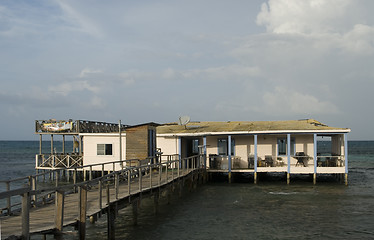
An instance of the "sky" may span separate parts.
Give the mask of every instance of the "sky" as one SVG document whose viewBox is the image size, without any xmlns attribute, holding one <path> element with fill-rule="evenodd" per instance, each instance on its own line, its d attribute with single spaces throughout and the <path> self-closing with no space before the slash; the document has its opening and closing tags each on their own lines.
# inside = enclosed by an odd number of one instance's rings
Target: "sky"
<svg viewBox="0 0 374 240">
<path fill-rule="evenodd" d="M 192 121 L 239 121 L 288 120 L 312 118 L 333 127 L 346 127 L 352 130 L 348 137 L 352 140 L 374 140 L 373 118 L 374 86 L 374 0 L 232 0 L 141 0 L 137 1 L 123 0 L 36 0 L 0 0 L 0 140 L 39 140 L 35 132 L 35 120 L 50 119 L 75 119 L 100 121 L 116 123 L 120 120 L 129 125 L 150 122 L 164 123 L 177 121 L 180 116 L 189 115 Z"/>
</svg>

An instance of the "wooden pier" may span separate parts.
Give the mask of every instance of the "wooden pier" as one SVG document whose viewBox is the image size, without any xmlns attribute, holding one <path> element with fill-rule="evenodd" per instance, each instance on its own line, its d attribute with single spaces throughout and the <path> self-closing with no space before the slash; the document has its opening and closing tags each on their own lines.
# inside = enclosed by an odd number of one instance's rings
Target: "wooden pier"
<svg viewBox="0 0 374 240">
<path fill-rule="evenodd" d="M 138 208 L 143 197 L 153 197 L 156 205 L 162 191 L 168 191 L 169 195 L 179 188 L 178 195 L 187 180 L 190 187 L 198 182 L 206 181 L 206 172 L 201 163 L 204 156 L 199 155 L 181 160 L 168 160 L 164 162 L 124 168 L 118 171 L 100 172 L 91 170 L 98 165 L 69 169 L 62 169 L 50 171 L 55 175 L 55 186 L 47 188 L 36 188 L 38 178 L 45 178 L 45 174 L 52 174 L 48 172 L 29 177 L 30 181 L 28 187 L 11 190 L 0 193 L 0 199 L 8 199 L 8 205 L 0 219 L 1 223 L 1 236 L 3 240 L 12 236 L 23 239 L 29 239 L 31 234 L 53 234 L 57 236 L 64 234 L 64 226 L 75 226 L 78 231 L 79 239 L 85 239 L 86 221 L 94 222 L 105 213 L 107 220 L 108 239 L 114 239 L 115 233 L 114 221 L 119 209 L 129 206 L 133 207 L 133 221 L 136 225 Z M 57 181 L 62 171 L 67 171 L 68 176 L 72 174 L 74 183 L 63 185 Z M 21 196 L 21 211 L 12 210 L 10 199 L 15 196 Z M 80 172 L 84 177 L 80 183 L 76 180 Z M 89 180 L 83 179 L 88 175 Z M 104 164 L 100 164 L 104 170 Z M 108 163 L 114 165 L 119 163 Z M 95 178 L 94 175 L 100 175 Z"/>
</svg>

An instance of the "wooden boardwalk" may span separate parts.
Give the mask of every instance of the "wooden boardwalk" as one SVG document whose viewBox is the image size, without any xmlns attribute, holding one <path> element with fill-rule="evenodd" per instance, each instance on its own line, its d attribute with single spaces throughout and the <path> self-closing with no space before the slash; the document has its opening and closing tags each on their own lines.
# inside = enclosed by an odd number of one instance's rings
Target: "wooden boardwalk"
<svg viewBox="0 0 374 240">
<path fill-rule="evenodd" d="M 119 173 L 113 175 L 113 177 L 104 182 L 105 176 L 100 178 L 100 182 L 94 179 L 79 185 L 79 191 L 68 194 L 62 194 L 62 203 L 57 200 L 51 203 L 29 209 L 29 219 L 28 223 L 22 217 L 23 214 L 16 216 L 3 216 L 0 218 L 1 224 L 1 238 L 5 239 L 13 235 L 19 237 L 25 230 L 22 224 L 28 224 L 29 234 L 50 232 L 57 229 L 59 224 L 63 221 L 63 226 L 74 225 L 79 225 L 91 216 L 95 218 L 103 213 L 107 213 L 110 205 L 116 204 L 116 211 L 122 207 L 117 207 L 118 204 L 124 207 L 132 202 L 133 199 L 138 199 L 142 196 L 159 190 L 159 189 L 184 179 L 190 176 L 194 178 L 201 169 L 197 168 L 193 169 L 167 169 L 160 172 L 158 168 L 143 172 L 139 178 L 139 174 L 132 176 Z M 82 199 L 79 193 L 82 189 L 87 190 L 84 220 L 80 216 L 82 205 L 81 206 Z M 61 214 L 61 208 L 63 212 L 63 219 L 59 218 L 59 211 Z M 70 190 L 65 188 L 66 192 Z"/>
</svg>

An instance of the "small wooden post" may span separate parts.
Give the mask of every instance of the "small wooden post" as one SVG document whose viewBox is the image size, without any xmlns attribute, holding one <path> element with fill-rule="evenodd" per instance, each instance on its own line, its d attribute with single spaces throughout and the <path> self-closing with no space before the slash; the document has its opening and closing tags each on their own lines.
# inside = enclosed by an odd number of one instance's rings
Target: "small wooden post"
<svg viewBox="0 0 374 240">
<path fill-rule="evenodd" d="M 228 180 L 230 184 L 232 181 L 232 174 L 230 171 L 228 174 Z"/>
<path fill-rule="evenodd" d="M 166 168 L 165 172 L 166 178 L 165 176 L 166 180 L 165 182 L 167 183 L 168 181 L 168 163 L 166 163 Z"/>
<path fill-rule="evenodd" d="M 345 173 L 345 185 L 348 186 L 348 173 Z"/>
<path fill-rule="evenodd" d="M 156 214 L 158 213 L 159 203 L 159 190 L 155 192 L 153 196 L 154 196 L 154 213 Z"/>
<path fill-rule="evenodd" d="M 98 188 L 99 194 L 99 207 L 101 211 L 102 209 L 102 187 L 103 183 L 101 179 L 98 184 L 98 186 L 99 190 Z"/>
<path fill-rule="evenodd" d="M 107 234 L 108 234 L 107 238 L 111 240 L 114 239 L 115 239 L 115 204 L 109 204 L 108 208 L 107 209 Z"/>
<path fill-rule="evenodd" d="M 133 200 L 132 203 L 133 220 L 133 225 L 137 225 L 138 215 L 139 201 L 140 203 L 139 199 L 135 199 L 137 200 Z"/>
<path fill-rule="evenodd" d="M 11 197 L 9 197 L 11 196 L 7 197 L 7 210 L 8 216 L 10 216 L 12 212 L 11 211 Z M 6 190 L 9 191 L 10 191 L 10 183 L 8 180 L 6 183 Z"/>
<path fill-rule="evenodd" d="M 51 145 L 50 143 L 51 147 L 51 155 L 55 154 L 54 153 L 54 152 L 53 149 L 54 151 L 53 146 L 54 143 L 53 138 L 53 134 L 51 134 Z"/>
<path fill-rule="evenodd" d="M 42 134 L 40 134 L 39 148 L 39 155 L 42 155 Z"/>
<path fill-rule="evenodd" d="M 55 186 L 58 187 L 59 175 L 59 171 L 57 170 L 53 173 L 55 173 Z"/>
<path fill-rule="evenodd" d="M 290 173 L 287 173 L 287 184 L 290 184 Z"/>
<path fill-rule="evenodd" d="M 89 173 L 89 180 L 92 180 L 93 179 L 92 174 L 92 166 L 90 166 Z"/>
<path fill-rule="evenodd" d="M 158 185 L 160 186 L 161 185 L 162 177 L 162 165 L 160 162 L 159 169 L 159 174 Z"/>
<path fill-rule="evenodd" d="M 152 188 L 152 167 L 150 167 L 150 188 Z"/>
<path fill-rule="evenodd" d="M 77 181 L 77 170 L 78 169 L 74 168 L 73 177 L 74 191 L 75 192 L 77 192 L 77 189 L 75 185 L 76 185 Z"/>
<path fill-rule="evenodd" d="M 109 207 L 110 203 L 110 189 L 109 182 L 106 186 L 106 196 L 107 204 Z"/>
<path fill-rule="evenodd" d="M 28 192 L 22 194 L 22 233 L 22 238 L 24 239 L 28 239 L 30 238 L 29 225 L 30 218 L 29 214 L 30 208 L 30 193 Z"/>
<path fill-rule="evenodd" d="M 119 174 L 117 173 L 116 172 L 114 176 L 115 192 L 115 198 L 118 199 L 119 191 Z"/>
<path fill-rule="evenodd" d="M 62 191 L 57 190 L 55 194 L 56 195 L 56 199 L 55 216 L 55 226 L 58 232 L 61 233 L 63 230 L 63 226 L 64 208 L 64 192 Z"/>
<path fill-rule="evenodd" d="M 179 178 L 178 183 L 178 189 L 179 191 L 178 196 L 181 197 L 182 197 L 182 193 L 183 189 L 182 186 L 182 182 Z"/>
<path fill-rule="evenodd" d="M 87 171 L 83 168 L 82 167 L 83 173 L 83 181 L 84 181 L 88 180 L 86 179 Z"/>
<path fill-rule="evenodd" d="M 78 223 L 79 239 L 85 239 L 86 233 L 86 221 L 87 203 L 87 188 L 84 186 L 80 186 L 79 189 L 79 210 Z"/>
<path fill-rule="evenodd" d="M 127 171 L 128 177 L 128 194 L 130 197 L 131 191 L 131 170 L 129 170 Z"/>
<path fill-rule="evenodd" d="M 31 189 L 35 191 L 37 190 L 37 181 L 36 176 L 32 176 L 31 179 L 32 184 Z M 35 207 L 36 205 L 37 200 L 37 196 L 35 193 L 32 197 L 33 203 Z"/>
<path fill-rule="evenodd" d="M 62 153 L 65 154 L 65 135 L 62 135 Z"/>
<path fill-rule="evenodd" d="M 138 172 L 139 170 L 139 191 L 141 194 L 142 190 L 142 171 L 140 166 Z"/>
<path fill-rule="evenodd" d="M 167 190 L 167 204 L 170 204 L 171 202 L 172 189 L 170 186 Z"/>
<path fill-rule="evenodd" d="M 313 175 L 313 184 L 316 185 L 317 174 L 315 172 Z"/>
</svg>

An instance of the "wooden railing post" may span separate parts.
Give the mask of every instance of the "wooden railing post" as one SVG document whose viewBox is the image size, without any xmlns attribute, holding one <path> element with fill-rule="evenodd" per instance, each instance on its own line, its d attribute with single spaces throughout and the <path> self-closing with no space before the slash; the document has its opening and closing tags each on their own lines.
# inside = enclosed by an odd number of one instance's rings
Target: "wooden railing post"
<svg viewBox="0 0 374 240">
<path fill-rule="evenodd" d="M 130 197 L 131 191 L 131 171 L 130 168 L 127 172 L 128 176 L 128 194 Z"/>
<path fill-rule="evenodd" d="M 57 169 L 55 172 L 55 182 L 56 180 L 55 186 L 58 187 L 59 181 L 59 172 Z"/>
<path fill-rule="evenodd" d="M 142 170 L 140 166 L 138 170 L 139 172 L 139 191 L 141 194 L 142 190 Z"/>
<path fill-rule="evenodd" d="M 31 185 L 31 190 L 35 190 L 33 191 L 37 190 L 37 181 L 36 176 L 32 176 L 31 179 L 32 187 Z M 37 200 L 37 196 L 35 193 L 32 197 L 33 203 L 35 207 Z"/>
<path fill-rule="evenodd" d="M 11 211 L 11 197 L 9 197 L 11 196 L 7 197 L 7 210 L 8 216 L 10 216 L 12 212 Z M 8 180 L 6 183 L 6 190 L 9 191 L 10 191 L 10 183 Z"/>
<path fill-rule="evenodd" d="M 79 189 L 79 210 L 78 223 L 79 239 L 85 239 L 86 233 L 86 221 L 87 203 L 87 188 L 84 186 L 80 186 Z"/>
<path fill-rule="evenodd" d="M 162 165 L 160 162 L 159 167 L 159 174 L 158 185 L 160 186 L 161 185 L 162 175 Z"/>
<path fill-rule="evenodd" d="M 115 208 L 115 204 L 111 204 L 108 206 L 107 215 L 107 239 L 114 240 L 115 238 L 115 213 L 116 209 Z"/>
<path fill-rule="evenodd" d="M 92 180 L 92 166 L 90 166 L 89 175 L 89 180 Z"/>
<path fill-rule="evenodd" d="M 116 172 L 114 176 L 115 192 L 115 198 L 118 199 L 119 191 L 119 174 Z"/>
<path fill-rule="evenodd" d="M 57 190 L 55 194 L 56 196 L 55 215 L 55 225 L 56 229 L 60 232 L 62 232 L 63 228 L 64 207 L 64 192 L 62 191 Z"/>
<path fill-rule="evenodd" d="M 75 194 L 77 191 L 77 187 L 75 186 L 77 182 L 77 170 L 78 169 L 74 168 L 73 177 L 74 190 Z"/>
<path fill-rule="evenodd" d="M 165 178 L 167 179 L 165 181 L 167 184 L 168 180 L 168 162 L 166 162 L 166 166 L 165 170 L 166 168 L 165 173 Z"/>
<path fill-rule="evenodd" d="M 27 192 L 22 194 L 22 234 L 22 238 L 25 239 L 30 239 L 29 224 L 30 218 L 29 214 L 30 208 L 30 193 L 28 190 Z"/>
<path fill-rule="evenodd" d="M 98 186 L 99 190 L 98 188 L 99 194 L 99 207 L 101 211 L 102 209 L 102 187 L 103 183 L 101 179 L 98 184 Z"/>
<path fill-rule="evenodd" d="M 152 188 L 152 165 L 150 168 L 150 188 Z"/>
</svg>

